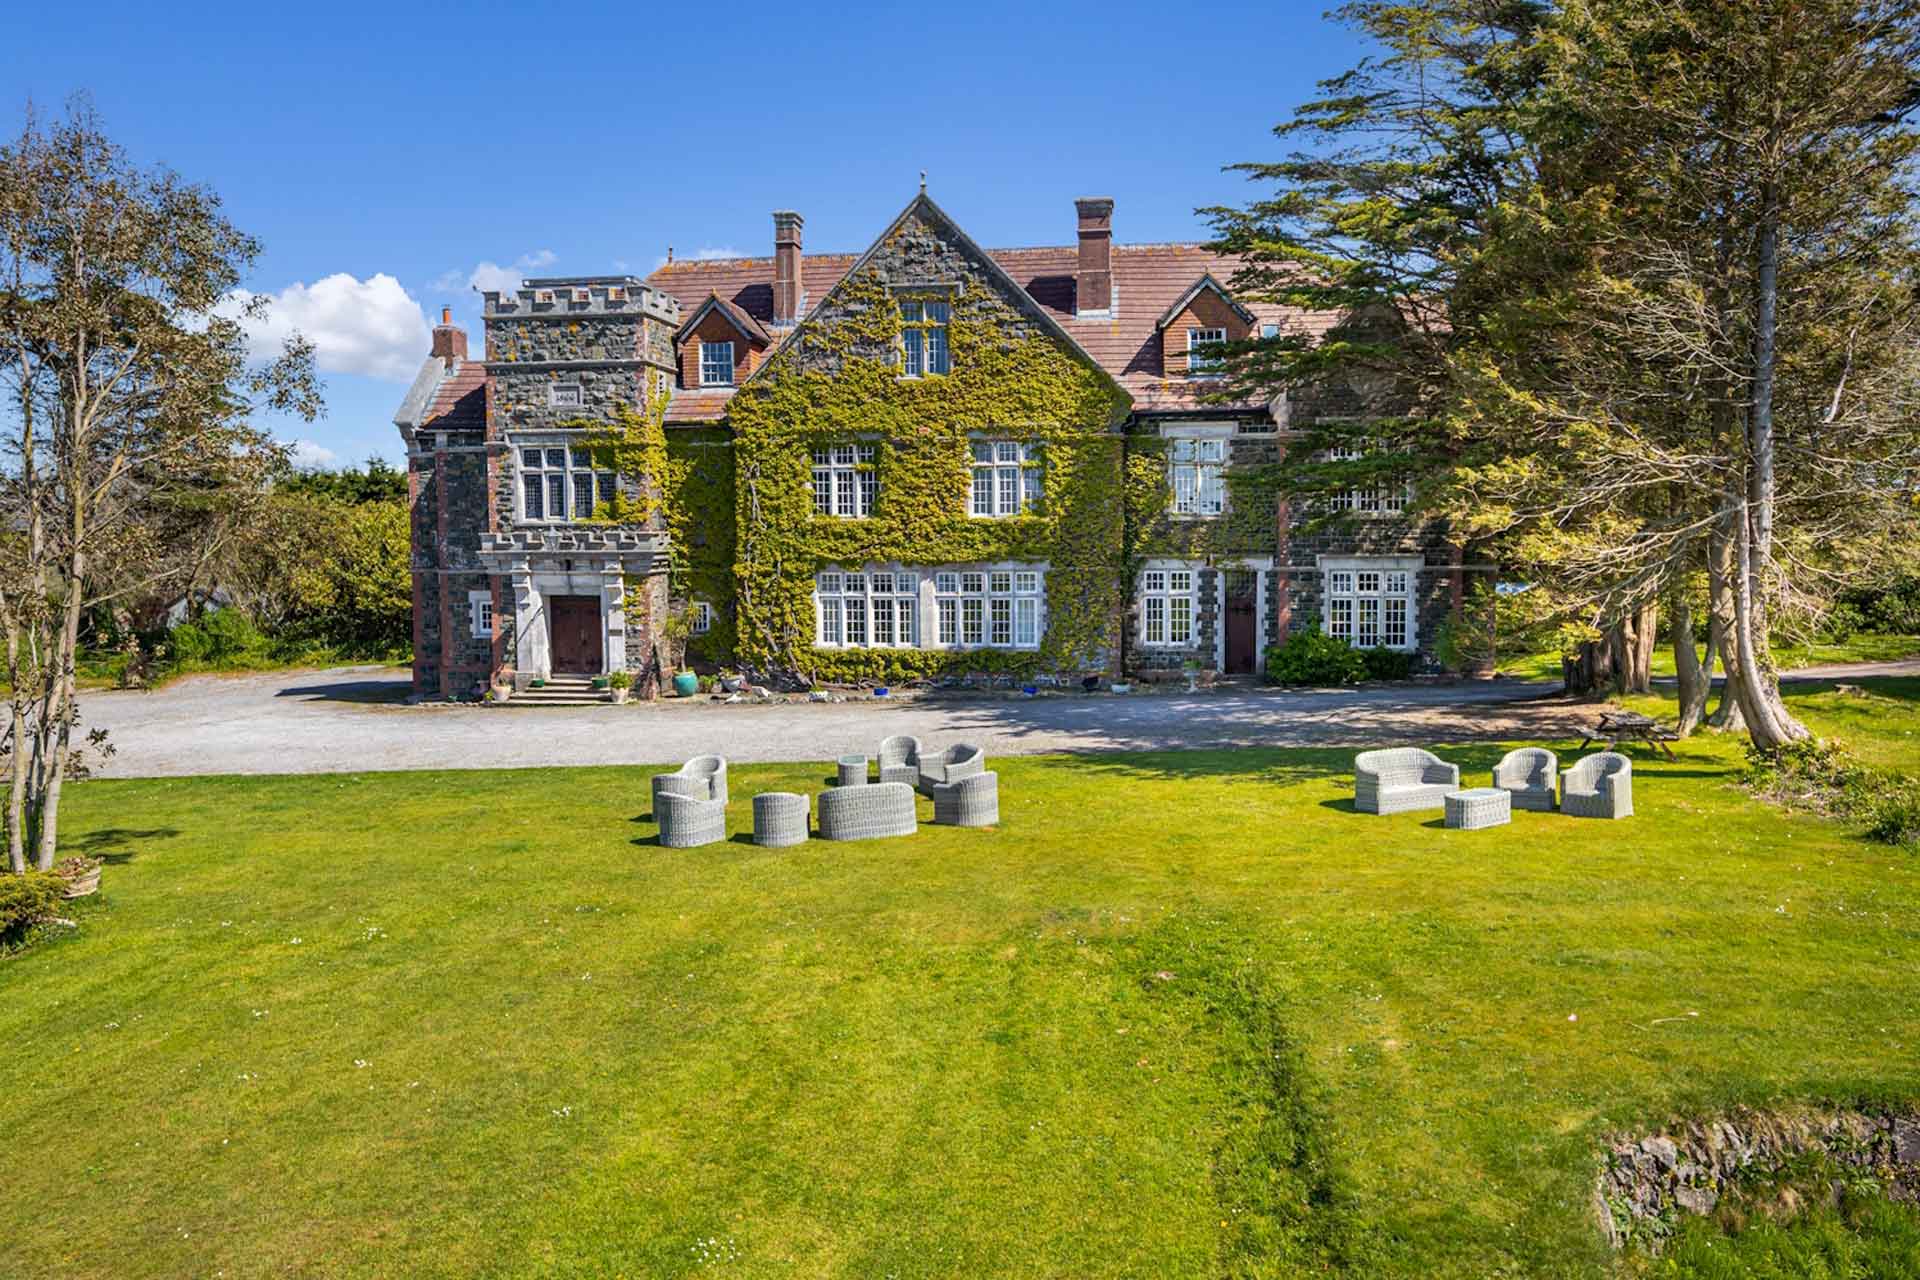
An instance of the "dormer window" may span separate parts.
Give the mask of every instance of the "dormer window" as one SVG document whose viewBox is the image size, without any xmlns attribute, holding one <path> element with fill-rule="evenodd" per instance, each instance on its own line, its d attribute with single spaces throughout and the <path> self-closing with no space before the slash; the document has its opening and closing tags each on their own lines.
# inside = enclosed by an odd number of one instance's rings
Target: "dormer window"
<svg viewBox="0 0 1920 1280">
<path fill-rule="evenodd" d="M 948 337 L 950 304 L 944 300 L 922 299 L 903 299 L 899 304 L 902 320 L 903 376 L 944 375 L 950 372 Z"/>
<path fill-rule="evenodd" d="M 1219 376 L 1224 370 L 1224 363 L 1217 351 L 1206 351 L 1209 347 L 1226 343 L 1227 331 L 1223 328 L 1189 328 L 1187 332 L 1188 346 L 1187 376 L 1194 378 Z"/>
<path fill-rule="evenodd" d="M 701 341 L 700 346 L 700 385 L 705 386 L 731 386 L 734 381 L 735 358 L 733 341 L 713 342 Z"/>
</svg>

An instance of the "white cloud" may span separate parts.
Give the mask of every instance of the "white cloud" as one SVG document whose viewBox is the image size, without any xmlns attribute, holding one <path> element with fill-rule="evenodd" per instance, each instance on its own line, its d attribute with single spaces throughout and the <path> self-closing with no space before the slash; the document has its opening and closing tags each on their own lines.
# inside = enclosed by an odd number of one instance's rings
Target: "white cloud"
<svg viewBox="0 0 1920 1280">
<path fill-rule="evenodd" d="M 262 360 L 275 357 L 290 334 L 298 332 L 314 345 L 316 367 L 323 372 L 356 374 L 403 382 L 412 379 L 429 346 L 429 330 L 424 311 L 393 276 L 380 272 L 363 281 L 341 271 L 308 284 L 297 282 L 276 293 L 263 295 L 237 289 L 217 306 L 216 313 L 238 320 L 246 331 L 251 355 Z M 263 297 L 270 303 L 264 315 L 247 318 L 242 310 L 251 300 Z"/>
<path fill-rule="evenodd" d="M 463 289 L 479 291 L 507 292 L 519 288 L 525 272 L 548 267 L 558 260 L 558 255 L 551 249 L 543 248 L 522 255 L 509 266 L 503 266 L 490 260 L 483 261 L 470 270 L 454 269 L 444 273 L 431 284 L 435 292 L 447 292 Z"/>
<path fill-rule="evenodd" d="M 340 459 L 335 452 L 313 441 L 302 439 L 293 442 L 289 448 L 290 460 L 297 470 L 309 471 L 329 469 L 337 465 Z"/>
</svg>

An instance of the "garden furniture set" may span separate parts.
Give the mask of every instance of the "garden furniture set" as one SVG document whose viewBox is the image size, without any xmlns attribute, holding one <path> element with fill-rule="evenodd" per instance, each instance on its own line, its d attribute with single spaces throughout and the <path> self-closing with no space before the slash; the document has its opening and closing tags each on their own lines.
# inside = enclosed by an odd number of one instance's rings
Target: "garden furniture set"
<svg viewBox="0 0 1920 1280">
<path fill-rule="evenodd" d="M 1563 772 L 1554 753 L 1542 748 L 1521 748 L 1508 753 L 1494 768 L 1492 787 L 1462 788 L 1457 767 L 1418 747 L 1361 752 L 1355 759 L 1355 809 L 1361 812 L 1383 814 L 1441 808 L 1446 827 L 1469 830 L 1507 824 L 1513 808 L 1550 812 L 1556 810 L 1572 816 L 1614 819 L 1632 816 L 1631 763 L 1626 756 L 1611 751 L 1585 757 Z"/>
<path fill-rule="evenodd" d="M 919 740 L 903 735 L 883 739 L 878 752 L 880 781 L 869 780 L 869 757 L 847 755 L 836 760 L 836 783 L 818 796 L 817 836 L 831 840 L 854 840 L 909 835 L 917 830 L 916 791 L 933 799 L 935 824 L 985 828 L 999 822 L 997 774 L 986 769 L 983 751 L 963 743 L 925 759 Z M 724 840 L 727 797 L 726 761 L 720 756 L 700 756 L 673 773 L 656 774 L 652 780 L 653 807 L 662 845 L 680 849 Z M 809 837 L 809 797 L 794 792 L 768 792 L 753 796 L 754 843 L 771 848 L 803 844 Z"/>
</svg>

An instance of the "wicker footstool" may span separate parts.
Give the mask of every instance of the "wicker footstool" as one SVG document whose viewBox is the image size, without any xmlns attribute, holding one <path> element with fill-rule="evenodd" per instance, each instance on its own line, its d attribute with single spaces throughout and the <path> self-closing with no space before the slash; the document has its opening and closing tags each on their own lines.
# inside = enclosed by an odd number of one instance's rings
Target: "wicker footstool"
<svg viewBox="0 0 1920 1280">
<path fill-rule="evenodd" d="M 1509 824 L 1511 816 L 1511 793 L 1501 788 L 1473 788 L 1448 793 L 1444 798 L 1446 828 L 1471 830 Z"/>
<path fill-rule="evenodd" d="M 837 762 L 837 780 L 839 786 L 867 785 L 868 781 L 868 759 L 865 755 L 840 757 Z"/>
<path fill-rule="evenodd" d="M 804 843 L 808 838 L 809 801 L 806 796 L 793 793 L 772 792 L 759 794 L 753 797 L 753 822 L 755 843 L 760 846 L 783 847 Z"/>
</svg>

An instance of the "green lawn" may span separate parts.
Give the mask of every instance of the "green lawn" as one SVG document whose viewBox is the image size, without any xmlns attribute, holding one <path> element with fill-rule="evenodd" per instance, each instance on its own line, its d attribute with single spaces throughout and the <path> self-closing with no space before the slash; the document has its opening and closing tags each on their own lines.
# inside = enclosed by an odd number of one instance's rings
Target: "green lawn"
<svg viewBox="0 0 1920 1280">
<path fill-rule="evenodd" d="M 1636 763 L 1636 820 L 1619 825 L 1528 813 L 1494 832 L 1446 832 L 1433 814 L 1352 814 L 1348 751 L 1201 752 L 1001 761 L 1004 825 L 988 832 L 925 827 L 912 838 L 766 852 L 742 841 L 682 852 L 652 844 L 644 772 L 626 769 L 85 783 L 69 792 L 71 830 L 115 860 L 79 934 L 0 963 L 0 1035 L 10 1072 L 0 1111 L 16 1191 L 0 1207 L 0 1275 L 13 1276 L 949 1276 L 1604 1276 L 1614 1269 L 1588 1213 L 1596 1136 L 1738 1101 L 1920 1099 L 1920 859 L 1763 807 L 1726 783 L 1737 745 L 1698 739 L 1674 763 Z M 732 819 L 747 822 L 755 790 L 821 787 L 822 767 L 737 767 Z M 1445 752 L 1482 779 L 1500 747 Z M 1866 1239 L 1881 1249 L 1916 1232 L 1906 1217 Z"/>
<path fill-rule="evenodd" d="M 1813 666 L 1849 663 L 1895 661 L 1920 656 L 1920 636 L 1859 634 L 1840 644 L 1776 645 L 1772 655 L 1781 670 L 1793 670 Z M 1561 659 L 1557 651 L 1520 655 L 1499 661 L 1498 670 L 1505 675 L 1523 679 L 1559 681 L 1562 677 Z M 1675 659 L 1672 644 L 1662 644 L 1655 649 L 1650 663 L 1655 678 L 1672 678 L 1675 674 Z"/>
</svg>

